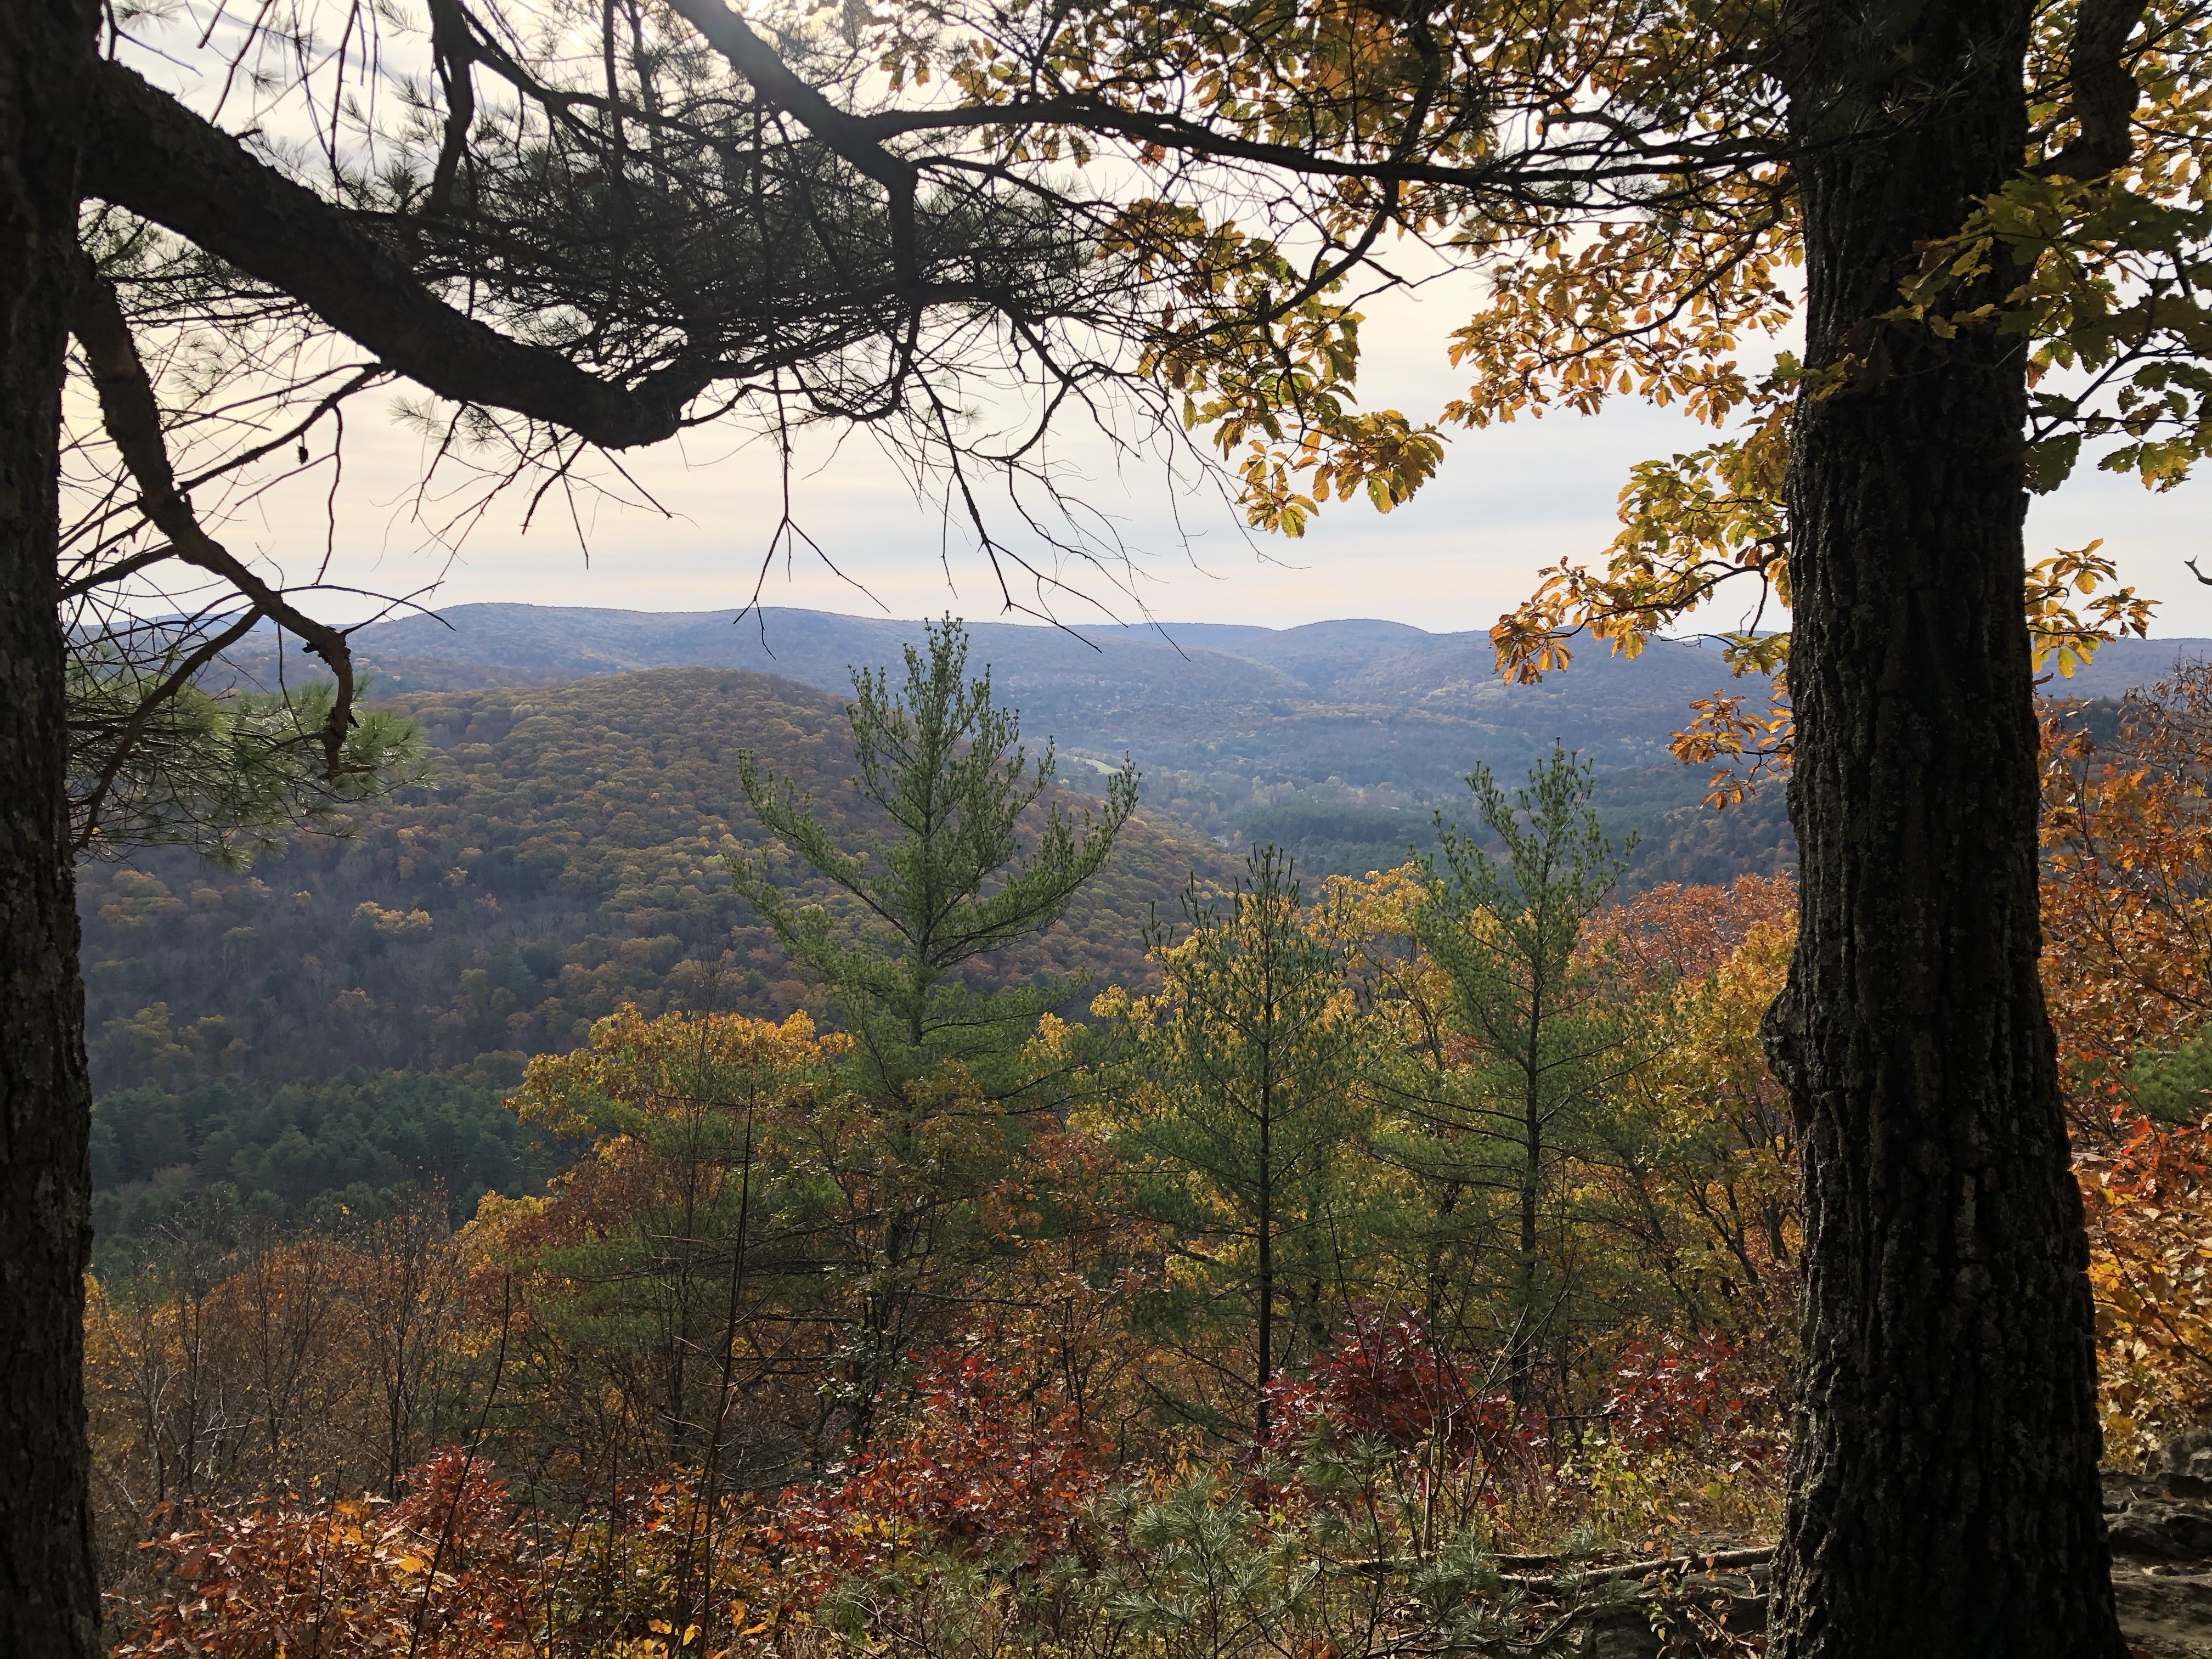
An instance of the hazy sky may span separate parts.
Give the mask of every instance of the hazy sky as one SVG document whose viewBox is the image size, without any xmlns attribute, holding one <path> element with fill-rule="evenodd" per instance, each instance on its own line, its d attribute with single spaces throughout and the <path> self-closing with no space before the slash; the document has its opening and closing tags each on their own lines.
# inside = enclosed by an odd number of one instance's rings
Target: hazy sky
<svg viewBox="0 0 2212 1659">
<path fill-rule="evenodd" d="M 1563 557 L 1598 556 L 1614 531 L 1613 501 L 1632 461 L 1703 444 L 1712 435 L 1668 412 L 1625 401 L 1596 419 L 1559 416 L 1486 432 L 1453 433 L 1443 472 L 1412 503 L 1385 518 L 1359 502 L 1333 505 L 1302 542 L 1249 538 L 1217 498 L 1192 497 L 1177 512 L 1164 475 L 1143 465 L 1115 471 L 1102 444 L 1074 442 L 1062 453 L 1090 480 L 1079 493 L 1115 520 L 1140 572 L 1137 591 L 1157 618 L 1287 625 L 1345 617 L 1389 618 L 1439 631 L 1485 628 L 1529 588 L 1536 570 Z M 471 532 L 449 568 L 412 508 L 423 445 L 380 410 L 362 410 L 350 426 L 332 580 L 384 593 L 408 592 L 446 573 L 433 605 L 490 600 L 674 611 L 730 607 L 749 598 L 781 507 L 777 465 L 769 447 L 710 433 L 623 459 L 673 516 L 599 503 L 584 524 L 588 560 L 567 508 L 546 506 L 526 534 L 514 509 L 495 510 Z M 794 487 L 794 516 L 866 595 L 803 552 L 786 572 L 780 561 L 762 592 L 769 604 L 911 617 L 949 609 L 977 620 L 1001 615 L 999 589 L 958 525 L 948 535 L 936 505 L 917 502 L 897 471 L 861 436 L 834 453 L 817 446 Z M 2058 497 L 2038 502 L 2028 522 L 2031 557 L 2103 536 L 2128 579 L 2164 599 L 2159 634 L 2212 635 L 2212 591 L 2191 579 L 2181 560 L 2212 551 L 2212 484 L 2154 497 L 2132 480 L 2084 471 Z M 1368 403 L 1427 416 L 1462 387 L 1440 351 L 1456 306 L 1441 284 L 1420 300 L 1373 307 L 1366 334 Z M 280 562 L 295 580 L 310 568 L 324 541 L 325 477 L 288 491 L 228 535 Z M 1073 571 L 1070 582 L 1135 620 L 1139 607 L 1094 574 Z M 1064 619 L 1091 620 L 1097 613 L 1065 595 L 1056 604 Z M 348 601 L 332 597 L 323 610 L 348 615 Z"/>
<path fill-rule="evenodd" d="M 1070 582 L 1121 617 L 1286 625 L 1347 617 L 1391 618 L 1438 631 L 1485 628 L 1528 591 L 1539 569 L 1560 559 L 1598 557 L 1615 531 L 1614 499 L 1633 461 L 1707 443 L 1715 434 L 1668 412 L 1624 401 L 1595 420 L 1561 416 L 1486 432 L 1453 432 L 1443 471 L 1411 504 L 1384 518 L 1359 502 L 1332 505 L 1303 541 L 1249 538 L 1217 497 L 1177 501 L 1158 470 L 1115 467 L 1104 445 L 1073 441 L 1060 453 L 1088 481 L 1076 493 L 1115 522 L 1139 574 L 1133 599 L 1093 572 L 1071 571 Z M 237 551 L 258 553 L 295 581 L 312 578 L 336 514 L 330 581 L 380 594 L 407 594 L 439 582 L 429 604 L 500 600 L 641 609 L 703 610 L 738 605 L 750 597 L 781 507 L 777 462 L 769 446 L 701 433 L 622 460 L 671 514 L 587 504 L 581 538 L 564 504 L 548 502 L 525 533 L 520 494 L 479 520 L 453 553 L 431 531 L 453 498 L 418 514 L 416 488 L 429 452 L 416 434 L 389 417 L 389 403 L 349 416 L 344 482 L 333 495 L 325 468 L 275 492 L 221 532 Z M 1000 589 L 964 532 L 910 489 L 862 435 L 835 452 L 816 446 L 792 503 L 798 522 L 865 593 L 805 554 L 773 573 L 760 596 L 770 604 L 910 617 L 951 610 L 977 620 L 1002 615 Z M 2159 634 L 2212 636 L 2212 590 L 2192 580 L 2181 561 L 2212 552 L 2212 483 L 2154 497 L 2131 479 L 2085 471 L 2058 496 L 2037 502 L 2028 522 L 2030 557 L 2103 537 L 2129 580 L 2164 600 Z M 1395 406 L 1425 420 L 1465 386 L 1442 351 L 1445 334 L 1472 309 L 1473 279 L 1462 274 L 1436 278 L 1419 295 L 1366 304 L 1363 390 L 1369 407 Z M 186 53 L 138 56 L 143 69 L 190 98 L 201 93 Z M 322 614 L 353 621 L 364 603 L 334 592 L 318 602 Z M 1091 619 L 1097 612 L 1065 594 L 1054 605 L 1066 620 Z M 1018 520 L 1001 510 L 994 525 L 1012 535 Z"/>
</svg>

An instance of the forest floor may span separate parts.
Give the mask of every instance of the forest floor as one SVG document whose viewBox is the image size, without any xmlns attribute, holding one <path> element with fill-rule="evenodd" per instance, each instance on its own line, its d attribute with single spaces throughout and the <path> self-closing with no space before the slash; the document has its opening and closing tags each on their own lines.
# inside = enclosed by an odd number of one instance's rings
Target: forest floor
<svg viewBox="0 0 2212 1659">
<path fill-rule="evenodd" d="M 2138 1475 L 2106 1472 L 2104 1492 L 2113 1553 L 2112 1580 L 2122 1630 L 2135 1659 L 2212 1659 L 2212 1479 L 2172 1474 Z M 1569 1644 L 1583 1659 L 1650 1659 L 1684 1650 L 1684 1637 L 1697 1651 L 1736 1651 L 1728 1635 L 1748 1636 L 1763 1630 L 1770 1575 L 1765 1547 L 1717 1547 L 1684 1574 L 1653 1574 L 1613 1600 L 1585 1603 L 1571 1621 L 1582 1626 Z M 1641 1574 L 1641 1567 L 1611 1570 Z M 1680 1633 L 1670 1647 L 1667 1632 Z"/>
<path fill-rule="evenodd" d="M 2112 1577 L 2123 1632 L 2137 1659 L 2212 1659 L 2212 1562 L 2182 1563 L 2116 1560 Z"/>
<path fill-rule="evenodd" d="M 1585 1626 L 1569 1648 L 1584 1659 L 1653 1659 L 1685 1650 L 1680 1644 L 1670 1647 L 1661 1630 L 1670 1626 L 1693 1639 L 1692 1651 L 1737 1652 L 1720 1632 L 1748 1636 L 1764 1627 L 1764 1576 L 1754 1594 L 1747 1594 L 1743 1584 L 1705 1577 L 1669 1588 L 1667 1610 L 1655 1618 L 1650 1593 L 1585 1615 Z M 2191 1561 L 2121 1559 L 2114 1560 L 2113 1583 L 2123 1633 L 2134 1659 L 2212 1659 L 2212 1559 Z"/>
<path fill-rule="evenodd" d="M 2106 1504 L 2114 1556 L 2113 1583 L 2124 1632 L 2139 1659 L 2212 1659 L 2212 1480 L 2178 1473 L 2135 1476 L 2108 1472 L 2105 1478 Z"/>
</svg>

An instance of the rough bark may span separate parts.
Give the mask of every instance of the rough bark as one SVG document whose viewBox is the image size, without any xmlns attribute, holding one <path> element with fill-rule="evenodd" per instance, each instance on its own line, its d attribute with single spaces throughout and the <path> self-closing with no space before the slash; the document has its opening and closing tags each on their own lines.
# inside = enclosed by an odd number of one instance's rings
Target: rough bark
<svg viewBox="0 0 2212 1659">
<path fill-rule="evenodd" d="M 82 1277 L 89 1247 L 88 1092 L 66 806 L 64 653 L 56 607 L 57 473 L 60 391 L 76 245 L 81 113 L 92 68 L 95 9 L 81 0 L 0 0 L 0 1656 L 88 1659 L 99 1647 L 82 1382 Z"/>
<path fill-rule="evenodd" d="M 1861 9 L 1824 0 L 1804 11 L 1791 92 L 1808 245 L 1809 365 L 1848 367 L 1842 386 L 1805 404 L 1792 465 L 1794 643 L 1789 673 L 1799 743 L 1790 803 L 1803 861 L 1800 936 L 1788 989 L 1769 1018 L 1768 1050 L 1789 1090 L 1802 1146 L 1805 1206 L 1802 1364 L 1778 1570 L 1771 1651 L 1788 1659 L 2120 1659 L 2099 1494 L 2092 1313 L 2079 1193 L 2070 1175 L 2051 1035 L 2038 979 L 2036 731 L 2022 595 L 2024 370 L 2016 345 L 1970 327 L 1948 342 L 1917 325 L 1881 322 L 1923 242 L 1956 231 L 1972 204 L 2021 169 L 2027 131 L 2021 67 L 2030 9 L 2017 0 Z M 1957 311 L 2003 296 L 2002 270 L 1953 296 Z"/>
</svg>

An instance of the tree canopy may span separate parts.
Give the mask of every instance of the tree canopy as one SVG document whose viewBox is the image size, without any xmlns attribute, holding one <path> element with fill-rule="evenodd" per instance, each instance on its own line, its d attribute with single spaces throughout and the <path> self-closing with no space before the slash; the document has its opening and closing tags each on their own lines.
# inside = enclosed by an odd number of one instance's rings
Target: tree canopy
<svg viewBox="0 0 2212 1659">
<path fill-rule="evenodd" d="M 752 19 L 708 0 L 512 10 L 437 0 L 391 97 L 362 95 L 386 46 L 380 12 L 334 7 L 176 40 L 256 109 L 189 108 L 121 61 L 155 15 L 112 13 L 103 58 L 89 9 L 10 7 L 3 115 L 26 300 L 7 343 L 9 626 L 22 631 L 21 927 L 24 1077 L 6 1095 L 28 1170 L 82 1165 L 82 1082 L 70 1006 L 60 807 L 68 795 L 56 601 L 112 604 L 166 565 L 213 581 L 223 630 L 264 617 L 298 634 L 337 680 L 320 732 L 326 780 L 344 776 L 352 700 L 344 639 L 222 547 L 204 508 L 337 422 L 348 398 L 401 376 L 439 400 L 417 410 L 441 461 L 478 466 L 487 487 L 563 488 L 584 446 L 627 449 L 712 420 L 854 422 L 890 434 L 1000 563 L 1006 601 L 1042 608 L 1066 577 L 995 536 L 977 481 L 995 475 L 1021 512 L 1068 507 L 1043 441 L 1058 419 L 1133 404 L 1159 442 L 1212 447 L 1252 524 L 1295 534 L 1325 498 L 1400 501 L 1442 459 L 1436 425 L 1354 401 L 1362 285 L 1466 272 L 1476 291 L 1446 344 L 1472 384 L 1437 419 L 1471 427 L 1641 395 L 1738 432 L 1637 472 L 1606 568 L 1562 568 L 1496 635 L 1508 667 L 1545 672 L 1581 628 L 1631 650 L 1741 577 L 1791 611 L 1786 644 L 1763 609 L 1726 633 L 1737 664 L 1789 667 L 1787 712 L 1713 703 L 1686 750 L 1787 760 L 1806 879 L 1792 973 L 1764 1029 L 1802 1130 L 1808 1353 L 1778 1588 L 1778 1653 L 2118 1651 L 2098 1507 L 2090 1289 L 2037 955 L 2035 651 L 2071 653 L 2143 615 L 2092 548 L 2030 562 L 2021 542 L 2023 492 L 2055 487 L 2084 455 L 2160 486 L 2183 477 L 2204 447 L 2204 20 L 2187 5 L 1974 0 L 1939 7 L 1443 4 L 908 6 Z M 82 1175 L 27 1202 L 25 1320 L 72 1306 Z M 73 459 L 68 540 L 50 508 L 64 327 L 102 413 Z M 1023 390 L 1026 418 L 999 434 L 964 413 L 990 377 Z M 38 1454 L 18 1491 L 81 1492 L 81 1465 Z M 1059 530 L 1047 543 L 1110 573 L 1111 546 Z M 251 385 L 255 422 L 174 418 L 225 409 Z M 36 1498 L 27 1536 L 76 1536 Z M 1804 349 L 1745 361 L 1802 319 Z M 149 362 L 144 340 L 221 343 Z M 51 1629 L 83 1646 L 82 1610 Z"/>
</svg>

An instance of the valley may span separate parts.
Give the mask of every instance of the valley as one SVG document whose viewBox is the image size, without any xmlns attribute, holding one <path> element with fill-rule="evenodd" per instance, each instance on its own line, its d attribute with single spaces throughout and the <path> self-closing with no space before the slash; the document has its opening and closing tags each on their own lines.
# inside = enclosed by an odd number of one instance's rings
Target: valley
<svg viewBox="0 0 2212 1659">
<path fill-rule="evenodd" d="M 143 1235 L 208 1182 L 235 1180 L 287 1216 L 344 1188 L 362 1196 L 432 1178 L 456 1198 L 538 1180 L 560 1148 L 532 1147 L 482 1115 L 535 1054 L 567 1052 L 618 1006 L 775 1018 L 829 1011 L 730 884 L 723 853 L 763 842 L 736 779 L 741 749 L 797 777 L 836 823 L 878 832 L 856 796 L 842 709 L 853 663 L 894 663 L 921 626 L 776 610 L 746 618 L 474 605 L 362 630 L 381 705 L 419 724 L 428 747 L 418 776 L 351 817 L 347 836 L 298 832 L 281 854 L 231 871 L 172 848 L 82 867 L 80 882 L 91 1058 L 102 1104 L 94 1138 L 103 1237 Z M 1072 975 L 1071 983 L 1147 983 L 1144 931 L 1190 881 L 1218 891 L 1256 841 L 1282 845 L 1310 886 L 1435 854 L 1434 811 L 1468 823 L 1468 769 L 1486 763 L 1510 787 L 1557 739 L 1596 758 L 1592 799 L 1608 836 L 1634 839 L 1622 891 L 1788 871 L 1795 855 L 1778 787 L 1719 812 L 1701 805 L 1704 775 L 1667 757 L 1666 737 L 1714 678 L 1709 653 L 1660 642 L 1633 662 L 1589 657 L 1535 688 L 1497 683 L 1480 636 L 1432 636 L 1396 624 L 1346 623 L 1288 630 L 1202 626 L 1085 638 L 1039 628 L 981 623 L 970 630 L 999 696 L 1021 710 L 1025 739 L 1060 744 L 1060 794 L 1082 811 L 1125 753 L 1139 765 L 1143 805 L 1104 871 L 1046 933 L 969 969 L 975 984 Z M 2081 689 L 2109 692 L 2181 647 L 2116 643 L 2082 674 Z M 786 859 L 793 888 L 848 916 L 850 908 Z"/>
</svg>

